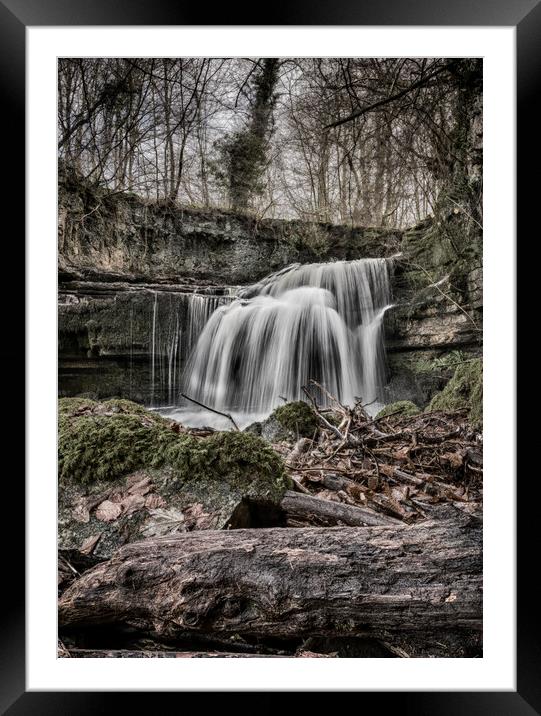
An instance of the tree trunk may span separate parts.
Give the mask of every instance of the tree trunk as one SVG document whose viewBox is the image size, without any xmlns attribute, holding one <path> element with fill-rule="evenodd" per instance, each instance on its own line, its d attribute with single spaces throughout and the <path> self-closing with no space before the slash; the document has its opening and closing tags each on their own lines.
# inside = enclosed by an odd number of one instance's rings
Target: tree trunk
<svg viewBox="0 0 541 716">
<path fill-rule="evenodd" d="M 181 635 L 239 635 L 265 638 L 334 637 L 368 636 L 381 639 L 411 640 L 420 646 L 450 638 L 455 643 L 480 645 L 482 624 L 482 530 L 480 520 L 458 513 L 457 518 L 388 527 L 292 528 L 203 531 L 136 542 L 121 548 L 112 558 L 83 574 L 62 596 L 59 603 L 59 626 L 80 628 L 105 623 L 129 628 L 156 637 L 173 639 Z"/>
</svg>

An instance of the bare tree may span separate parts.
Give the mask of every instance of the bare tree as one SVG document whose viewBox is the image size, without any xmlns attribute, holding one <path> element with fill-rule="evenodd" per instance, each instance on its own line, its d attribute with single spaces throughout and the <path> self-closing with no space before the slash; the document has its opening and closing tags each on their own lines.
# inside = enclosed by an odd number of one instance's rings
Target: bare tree
<svg viewBox="0 0 541 716">
<path fill-rule="evenodd" d="M 480 61 L 439 58 L 176 58 L 59 59 L 58 106 L 58 142 L 60 159 L 89 181 L 103 184 L 113 191 L 130 190 L 148 198 L 208 207 L 224 205 L 260 216 L 300 217 L 305 220 L 363 225 L 405 226 L 456 205 L 481 224 L 480 149 L 471 138 L 475 123 L 480 124 Z"/>
</svg>

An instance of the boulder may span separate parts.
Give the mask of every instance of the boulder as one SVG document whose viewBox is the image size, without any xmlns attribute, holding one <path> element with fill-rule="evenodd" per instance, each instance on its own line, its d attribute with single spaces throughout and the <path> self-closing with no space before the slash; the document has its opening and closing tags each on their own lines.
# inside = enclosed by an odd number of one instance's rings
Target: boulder
<svg viewBox="0 0 541 716">
<path fill-rule="evenodd" d="M 289 442 L 295 442 L 301 437 L 313 437 L 318 426 L 317 417 L 312 408 L 305 401 L 292 401 L 276 408 L 268 418 L 261 422 L 253 423 L 246 428 L 244 432 L 260 435 L 267 443 Z"/>
<path fill-rule="evenodd" d="M 123 544 L 140 539 L 200 529 L 220 529 L 228 526 L 240 504 L 247 500 L 262 504 L 278 504 L 289 485 L 280 456 L 259 437 L 249 433 L 217 432 L 202 438 L 130 401 L 113 400 L 101 402 L 81 399 L 61 399 L 59 414 L 59 548 L 85 550 L 104 558 Z"/>
</svg>

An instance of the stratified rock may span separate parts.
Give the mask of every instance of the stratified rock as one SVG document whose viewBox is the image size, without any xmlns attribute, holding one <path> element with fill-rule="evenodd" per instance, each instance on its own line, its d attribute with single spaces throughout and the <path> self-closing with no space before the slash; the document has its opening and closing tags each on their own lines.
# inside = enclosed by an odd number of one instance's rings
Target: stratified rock
<svg viewBox="0 0 541 716">
<path fill-rule="evenodd" d="M 396 229 L 355 227 L 291 220 L 269 219 L 258 220 L 253 216 L 220 210 L 189 209 L 157 202 L 149 202 L 128 193 L 111 193 L 94 186 L 59 166 L 59 266 L 63 277 L 94 278 L 136 281 L 163 281 L 178 282 L 179 277 L 188 277 L 193 280 L 219 283 L 248 284 L 292 263 L 385 256 L 397 252 L 402 232 Z"/>
</svg>

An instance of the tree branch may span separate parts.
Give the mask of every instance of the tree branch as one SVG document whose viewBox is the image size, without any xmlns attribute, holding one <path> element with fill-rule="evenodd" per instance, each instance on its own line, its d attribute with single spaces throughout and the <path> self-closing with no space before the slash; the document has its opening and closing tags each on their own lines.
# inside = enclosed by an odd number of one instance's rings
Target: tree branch
<svg viewBox="0 0 541 716">
<path fill-rule="evenodd" d="M 449 64 L 446 64 L 424 78 L 418 80 L 406 88 L 397 93 L 358 110 L 344 118 L 335 121 L 323 127 L 324 130 L 339 126 L 363 115 L 368 112 L 395 101 L 401 98 L 416 89 L 426 85 L 436 76 L 449 69 Z"/>
</svg>

